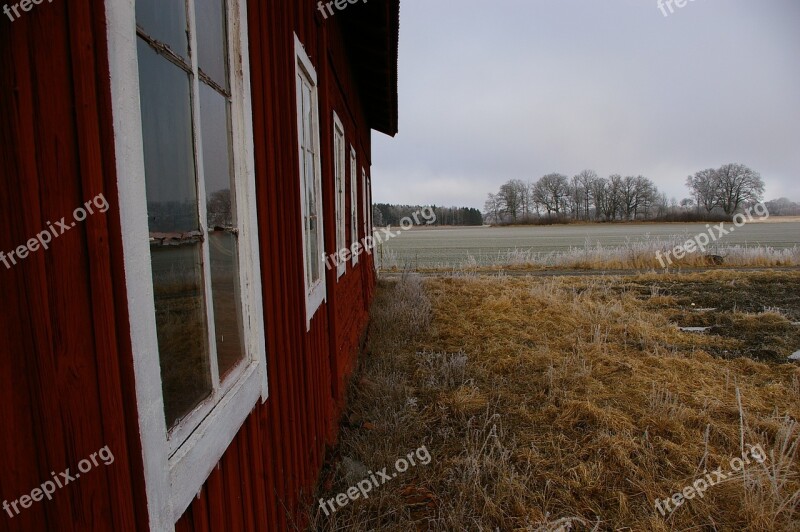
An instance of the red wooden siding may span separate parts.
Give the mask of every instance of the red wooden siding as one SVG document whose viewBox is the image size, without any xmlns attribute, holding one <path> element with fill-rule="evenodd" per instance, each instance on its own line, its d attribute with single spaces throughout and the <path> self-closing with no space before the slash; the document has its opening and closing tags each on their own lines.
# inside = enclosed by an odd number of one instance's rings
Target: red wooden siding
<svg viewBox="0 0 800 532">
<path fill-rule="evenodd" d="M 15 500 L 52 477 L 108 444 L 116 459 L 112 465 L 99 467 L 57 492 L 53 501 L 39 502 L 12 519 L 0 512 L 0 530 L 146 530 L 148 526 L 122 252 L 120 220 L 116 175 L 103 0 L 84 1 L 43 3 L 14 23 L 0 20 L 0 159 L 2 163 L 0 252 L 12 250 L 79 206 L 103 192 L 111 207 L 107 214 L 95 214 L 9 271 L 0 262 L 0 288 L 4 297 L 0 337 L 0 416 L 3 426 L 0 451 L 6 460 L 0 479 L 0 500 Z M 344 124 L 348 149 L 346 175 L 349 188 L 349 145 L 357 148 L 359 239 L 364 239 L 361 167 L 370 172 L 370 125 L 337 17 L 324 21 L 311 0 L 281 2 L 248 0 L 249 42 L 262 283 L 270 398 L 256 405 L 200 493 L 176 525 L 177 531 L 284 530 L 303 525 L 301 516 L 316 482 L 327 445 L 334 444 L 347 381 L 365 336 L 375 280 L 372 257 L 365 252 L 338 282 L 335 269 L 326 272 L 328 297 L 306 331 L 295 96 L 294 32 L 304 44 L 318 74 L 326 253 L 335 253 L 335 212 L 332 113 L 334 109 Z"/>
<path fill-rule="evenodd" d="M 335 109 L 345 127 L 347 145 L 353 144 L 358 153 L 360 187 L 361 166 L 369 168 L 370 133 L 338 35 L 322 24 L 313 2 L 296 3 L 251 1 L 249 5 L 250 50 L 257 180 L 265 318 L 267 332 L 270 397 L 265 405 L 257 407 L 196 502 L 179 523 L 182 530 L 237 530 L 240 523 L 229 516 L 231 503 L 242 509 L 245 522 L 273 524 L 263 529 L 283 530 L 303 524 L 296 520 L 314 488 L 327 444 L 334 442 L 345 391 L 344 386 L 366 330 L 368 297 L 363 288 L 375 286 L 372 258 L 364 254 L 355 268 L 348 262 L 347 273 L 337 281 L 335 269 L 326 272 L 329 297 L 313 318 L 310 332 L 306 332 L 302 278 L 303 274 L 295 95 L 294 32 L 298 35 L 318 72 L 321 150 L 326 251 L 335 252 L 335 211 L 332 113 Z M 245 504 L 234 502 L 230 493 L 211 493 L 215 483 L 248 486 L 233 491 Z M 241 467 L 260 453 L 259 467 Z M 364 215 L 359 199 L 359 224 Z M 246 469 L 252 472 L 248 479 L 241 474 Z M 256 516 L 257 508 L 267 515 Z"/>
<path fill-rule="evenodd" d="M 52 501 L 38 502 L 12 519 L 4 512 L 0 517 L 0 529 L 39 530 L 144 529 L 147 523 L 134 396 L 119 238 L 120 234 L 112 142 L 103 1 L 89 1 L 43 4 L 13 23 L 4 18 L 0 28 L 0 158 L 3 178 L 0 187 L 0 250 L 9 252 L 47 227 L 45 222 L 71 218 L 74 209 L 102 192 L 112 206 L 106 214 L 95 214 L 52 242 L 49 251 L 39 250 L 10 270 L 0 265 L 0 290 L 3 295 L 0 355 L 0 417 L 3 426 L 0 450 L 5 461 L 0 476 L 0 498 L 15 500 L 51 478 L 50 471 L 76 470 L 78 462 L 107 444 L 116 459 L 110 466 L 100 466 L 56 492 Z"/>
</svg>

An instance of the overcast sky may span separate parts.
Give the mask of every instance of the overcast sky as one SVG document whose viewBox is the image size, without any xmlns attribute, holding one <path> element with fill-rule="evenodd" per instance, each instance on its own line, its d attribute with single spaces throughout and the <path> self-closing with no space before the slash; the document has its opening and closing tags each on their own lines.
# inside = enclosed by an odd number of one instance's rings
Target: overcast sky
<svg viewBox="0 0 800 532">
<path fill-rule="evenodd" d="M 684 185 L 687 175 L 704 168 L 740 161 L 761 173 L 767 185 L 767 200 L 785 196 L 800 202 L 800 0 L 694 0 L 665 18 L 654 0 L 401 0 L 399 79 L 399 134 L 395 139 L 373 133 L 373 181 L 375 202 L 472 206 L 482 208 L 487 194 L 512 177 L 532 181 L 551 171 L 572 175 L 588 167 L 604 177 L 614 173 L 649 176 L 670 198 L 690 196 Z"/>
</svg>

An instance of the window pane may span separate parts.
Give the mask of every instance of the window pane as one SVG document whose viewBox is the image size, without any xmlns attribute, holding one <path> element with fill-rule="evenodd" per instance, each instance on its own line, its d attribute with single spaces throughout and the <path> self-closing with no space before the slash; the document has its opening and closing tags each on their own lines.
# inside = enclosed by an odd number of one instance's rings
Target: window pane
<svg viewBox="0 0 800 532">
<path fill-rule="evenodd" d="M 334 138 L 336 189 L 336 245 L 337 251 L 345 246 L 345 182 L 345 146 L 344 135 L 338 125 L 335 127 Z"/>
<path fill-rule="evenodd" d="M 199 229 L 197 211 L 197 196 L 193 150 L 192 120 L 189 75 L 154 52 L 150 46 L 140 39 L 138 43 L 141 107 L 144 148 L 149 227 L 151 232 L 187 232 Z"/>
<path fill-rule="evenodd" d="M 231 198 L 232 164 L 232 145 L 230 107 L 228 100 L 213 89 L 202 83 L 200 85 L 201 121 L 203 149 L 204 178 L 207 200 L 207 221 L 209 230 L 234 228 L 235 220 Z"/>
<path fill-rule="evenodd" d="M 172 51 L 188 60 L 188 45 L 187 28 L 186 5 L 184 0 L 135 0 L 137 25 L 142 27 L 149 36 L 169 46 Z"/>
<path fill-rule="evenodd" d="M 308 221 L 306 238 L 307 246 L 307 259 L 309 263 L 309 277 L 312 284 L 316 282 L 319 278 L 319 259 L 321 252 L 318 240 L 318 226 L 319 222 L 317 214 L 317 204 L 315 176 L 315 161 L 312 153 L 307 153 L 306 176 L 306 188 Z"/>
<path fill-rule="evenodd" d="M 200 68 L 217 83 L 224 88 L 229 89 L 227 62 L 227 41 L 225 5 L 224 0 L 196 0 L 196 19 L 197 25 L 198 59 Z"/>
<path fill-rule="evenodd" d="M 221 379 L 244 358 L 243 327 L 240 303 L 241 299 L 239 282 L 238 243 L 235 235 L 225 232 L 214 232 L 209 237 L 214 315 L 219 375 Z"/>
<path fill-rule="evenodd" d="M 221 379 L 244 358 L 243 334 L 237 243 L 236 235 L 224 230 L 234 228 L 236 220 L 231 198 L 232 168 L 232 149 L 230 107 L 228 100 L 213 89 L 202 83 L 200 87 L 201 121 L 203 148 L 204 181 L 206 186 L 212 292 L 219 375 Z"/>
<path fill-rule="evenodd" d="M 313 104 L 313 88 L 303 76 L 298 75 L 298 113 L 300 118 L 298 122 L 300 146 L 300 168 L 304 194 L 305 212 L 304 228 L 305 236 L 305 261 L 308 277 L 309 289 L 320 280 L 320 267 L 319 263 L 322 252 L 319 227 L 318 202 L 316 182 L 316 162 L 314 128 L 316 127 Z"/>
<path fill-rule="evenodd" d="M 358 240 L 358 226 L 357 189 L 357 160 L 354 154 L 351 152 L 350 165 L 350 208 L 351 230 L 351 245 Z M 352 261 L 357 262 L 357 257 L 356 255 Z"/>
<path fill-rule="evenodd" d="M 196 407 L 202 400 L 209 396 L 212 390 L 207 341 L 206 312 L 204 302 L 204 287 L 200 244 L 176 246 L 151 246 L 151 252 L 156 314 L 156 319 L 166 422 L 169 428 Z"/>
</svg>

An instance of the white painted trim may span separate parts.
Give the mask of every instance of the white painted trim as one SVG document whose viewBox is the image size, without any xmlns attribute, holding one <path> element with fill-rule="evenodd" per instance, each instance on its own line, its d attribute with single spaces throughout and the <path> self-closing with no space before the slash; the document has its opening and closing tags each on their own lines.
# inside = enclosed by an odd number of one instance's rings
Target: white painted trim
<svg viewBox="0 0 800 532">
<path fill-rule="evenodd" d="M 173 512 L 172 517 L 173 523 L 178 521 L 202 487 L 226 451 L 259 398 L 260 392 L 260 375 L 256 363 L 251 363 L 247 368 L 242 379 L 238 380 L 230 391 L 224 395 L 215 407 L 214 413 L 201 423 L 175 455 L 169 461 L 170 480 Z"/>
<path fill-rule="evenodd" d="M 245 337 L 252 360 L 258 364 L 262 403 L 268 399 L 269 393 L 265 326 L 263 309 L 258 216 L 256 186 L 252 103 L 248 37 L 249 31 L 246 0 L 241 0 L 235 4 L 238 17 L 229 17 L 229 35 L 239 38 L 240 53 L 236 53 L 232 46 L 229 50 L 230 64 L 239 67 L 242 76 L 231 76 L 233 94 L 241 94 L 240 105 L 234 105 L 232 115 L 234 135 L 239 135 L 241 141 L 237 150 L 241 156 L 235 158 L 236 175 L 247 176 L 236 188 L 236 199 L 239 229 L 240 265 L 246 257 L 250 262 L 250 269 L 240 271 L 245 275 L 240 284 L 245 300 L 243 304 L 243 315 L 245 319 Z M 234 26 L 238 21 L 238 29 Z"/>
<path fill-rule="evenodd" d="M 368 210 L 367 211 L 367 228 L 368 232 L 365 236 L 365 240 L 368 237 L 372 237 L 374 233 L 373 214 L 372 190 L 371 181 L 371 176 L 367 175 L 366 182 L 366 190 Z M 372 254 L 372 248 L 368 247 L 366 250 L 368 254 Z M 373 267 L 375 263 L 373 260 Z"/>
<path fill-rule="evenodd" d="M 366 238 L 367 234 L 368 219 L 367 206 L 367 181 L 365 168 L 362 166 L 361 170 L 362 172 L 362 197 L 363 219 L 362 221 L 364 238 Z"/>
<path fill-rule="evenodd" d="M 115 148 L 124 267 L 136 391 L 149 525 L 151 530 L 160 531 L 174 530 L 173 512 L 170 499 L 167 441 L 156 330 L 152 276 L 150 264 L 146 194 L 139 84 L 134 0 L 106 0 L 106 15 Z"/>
<path fill-rule="evenodd" d="M 309 78 L 312 84 L 315 88 L 318 86 L 317 75 L 314 67 L 304 45 L 300 40 L 296 33 L 294 33 L 295 55 L 296 59 L 300 64 Z"/>
<path fill-rule="evenodd" d="M 336 254 L 346 247 L 346 170 L 346 139 L 344 127 L 336 112 L 337 111 L 333 111 L 333 130 L 334 148 L 333 152 L 334 162 L 334 185 L 336 214 L 335 218 L 336 224 Z M 346 261 L 337 261 L 337 280 L 346 273 L 347 266 Z"/>
<path fill-rule="evenodd" d="M 321 171 L 318 87 L 316 72 L 306 51 L 298 36 L 294 33 L 295 49 L 295 85 L 299 76 L 303 75 L 312 87 L 311 103 L 312 107 L 312 142 L 314 142 L 314 181 L 317 211 L 317 234 L 319 254 L 317 258 L 320 279 L 312 285 L 309 281 L 309 275 L 305 253 L 307 248 L 305 225 L 306 212 L 305 189 L 305 176 L 301 173 L 299 177 L 301 208 L 302 246 L 304 275 L 304 285 L 306 296 L 306 320 L 307 330 L 310 330 L 311 320 L 327 297 L 326 277 L 325 272 L 324 217 L 322 189 L 321 184 L 322 180 Z M 298 125 L 298 154 L 300 149 L 302 129 L 302 120 L 300 102 L 296 102 Z M 300 160 L 300 171 L 304 162 Z"/>
<path fill-rule="evenodd" d="M 184 512 L 226 450 L 260 397 L 266 401 L 268 388 L 263 311 L 262 305 L 257 215 L 255 196 L 255 174 L 246 6 L 243 0 L 228 0 L 229 59 L 233 97 L 232 112 L 234 143 L 234 165 L 237 177 L 235 194 L 238 218 L 242 301 L 247 359 L 220 385 L 214 405 L 170 458 L 168 434 L 165 421 L 155 317 L 155 309 L 149 247 L 146 192 L 141 118 L 134 0 L 108 0 L 106 4 L 111 93 L 125 278 L 141 441 L 149 527 L 157 531 L 174 530 L 174 524 Z"/>
<path fill-rule="evenodd" d="M 350 153 L 350 190 L 351 210 L 350 214 L 351 220 L 351 245 L 358 242 L 358 203 L 357 154 L 355 149 L 351 144 Z M 358 263 L 358 254 L 352 254 L 352 264 L 354 268 Z"/>
</svg>

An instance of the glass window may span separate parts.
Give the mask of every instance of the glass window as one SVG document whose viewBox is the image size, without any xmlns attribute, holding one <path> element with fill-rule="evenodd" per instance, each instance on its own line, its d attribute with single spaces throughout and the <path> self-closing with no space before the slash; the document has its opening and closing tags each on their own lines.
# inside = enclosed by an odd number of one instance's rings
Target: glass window
<svg viewBox="0 0 800 532">
<path fill-rule="evenodd" d="M 211 394 L 212 387 L 208 353 L 205 298 L 200 244 L 186 244 L 178 246 L 153 246 L 151 250 L 151 261 L 156 312 L 156 320 L 162 379 L 162 386 L 166 421 L 169 428 L 193 410 L 200 402 Z"/>
<path fill-rule="evenodd" d="M 334 136 L 335 180 L 336 214 L 336 252 L 346 247 L 346 220 L 345 205 L 346 201 L 345 190 L 345 172 L 346 156 L 345 135 L 343 126 L 335 112 L 334 115 Z M 346 272 L 346 261 L 337 261 L 337 278 Z"/>
<path fill-rule="evenodd" d="M 235 197 L 236 186 L 229 72 L 227 61 L 226 3 L 222 0 L 194 0 L 198 27 L 187 28 L 184 1 L 137 1 L 139 78 L 148 212 L 157 332 L 166 423 L 173 434 L 173 452 L 209 412 L 231 384 L 227 378 L 246 357 L 238 236 L 239 230 Z M 188 54 L 187 35 L 196 32 L 198 62 L 202 71 L 192 65 L 192 57 Z M 161 52 L 165 43 L 177 53 L 180 57 Z M 194 124 L 199 122 L 201 131 L 195 131 Z"/>
<path fill-rule="evenodd" d="M 367 235 L 368 213 L 368 206 L 367 181 L 365 169 L 362 167 L 361 171 L 362 173 L 362 211 L 363 231 L 363 235 L 366 236 Z"/>
<path fill-rule="evenodd" d="M 326 296 L 325 278 L 322 274 L 324 261 L 323 227 L 319 149 L 319 129 L 316 73 L 300 42 L 296 38 L 296 95 L 298 126 L 298 143 L 300 183 L 306 298 L 306 317 L 309 328 L 311 318 Z"/>
<path fill-rule="evenodd" d="M 367 221 L 367 232 L 364 238 L 372 237 L 374 231 L 373 220 L 373 212 L 372 193 L 371 180 L 370 176 L 367 176 L 366 183 L 366 190 L 365 194 L 367 207 L 366 217 Z M 371 253 L 371 248 L 368 248 L 366 252 Z M 366 241 L 369 243 L 372 241 Z"/>
<path fill-rule="evenodd" d="M 159 41 L 169 47 L 171 51 L 188 60 L 188 32 L 185 0 L 135 0 L 137 25 L 149 36 L 153 39 Z"/>
<path fill-rule="evenodd" d="M 217 84 L 226 90 L 230 88 L 227 69 L 227 51 L 228 53 L 225 8 L 225 3 L 221 0 L 196 0 L 196 18 L 198 29 L 198 35 L 203 37 L 198 40 L 198 59 L 200 69 Z"/>
<path fill-rule="evenodd" d="M 243 333 L 238 260 L 238 238 L 231 191 L 233 172 L 232 142 L 230 112 L 230 103 L 226 97 L 207 85 L 200 83 L 200 107 L 207 220 L 211 269 L 211 285 L 214 311 L 215 337 L 219 375 L 223 379 L 244 357 Z"/>
<path fill-rule="evenodd" d="M 306 273 L 308 278 L 308 287 L 310 291 L 318 281 L 320 275 L 317 258 L 320 252 L 319 242 L 317 237 L 320 218 L 319 213 L 316 182 L 317 176 L 317 163 L 313 135 L 313 128 L 315 124 L 312 88 L 308 80 L 301 74 L 298 79 L 300 113 L 301 117 L 300 147 L 301 157 L 301 177 L 305 203 L 304 207 L 304 230 Z"/>
<path fill-rule="evenodd" d="M 245 355 L 244 348 L 240 285 L 239 281 L 238 244 L 236 235 L 224 232 L 214 232 L 209 237 L 210 247 L 211 277 L 218 369 L 221 380 L 225 378 L 233 368 L 241 362 Z"/>
<path fill-rule="evenodd" d="M 350 207 L 351 229 L 351 245 L 358 241 L 358 192 L 357 169 L 357 158 L 355 149 L 351 146 L 350 163 Z M 353 265 L 358 264 L 358 255 L 354 253 L 352 260 Z"/>
<path fill-rule="evenodd" d="M 110 0 L 105 4 L 109 59 L 116 66 L 109 87 L 114 103 L 114 144 L 118 154 L 117 187 L 121 204 L 126 206 L 119 220 L 131 341 L 135 349 L 131 370 L 136 382 L 140 452 L 148 495 L 147 520 L 153 530 L 173 530 L 260 400 L 269 397 L 261 276 L 255 162 L 250 110 L 251 96 L 246 0 Z"/>
<path fill-rule="evenodd" d="M 143 41 L 139 39 L 138 48 L 142 125 L 147 134 L 143 136 L 144 145 L 149 228 L 151 232 L 183 232 L 194 231 L 199 228 L 197 210 L 197 193 L 193 144 L 190 78 L 188 74 L 158 54 Z"/>
</svg>

